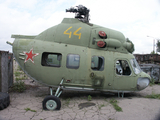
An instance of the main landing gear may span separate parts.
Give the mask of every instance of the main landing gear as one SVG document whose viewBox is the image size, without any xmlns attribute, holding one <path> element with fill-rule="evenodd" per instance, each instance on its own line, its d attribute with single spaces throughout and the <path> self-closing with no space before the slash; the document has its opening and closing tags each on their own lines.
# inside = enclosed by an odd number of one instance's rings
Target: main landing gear
<svg viewBox="0 0 160 120">
<path fill-rule="evenodd" d="M 61 81 L 59 86 L 56 91 L 55 95 L 52 94 L 52 88 L 50 88 L 50 95 L 44 98 L 44 100 L 42 102 L 42 106 L 44 110 L 60 110 L 61 106 L 61 102 L 59 98 L 59 96 L 60 96 L 62 92 L 62 89 L 63 85 L 62 87 L 63 82 L 63 78 L 62 81 Z"/>
</svg>

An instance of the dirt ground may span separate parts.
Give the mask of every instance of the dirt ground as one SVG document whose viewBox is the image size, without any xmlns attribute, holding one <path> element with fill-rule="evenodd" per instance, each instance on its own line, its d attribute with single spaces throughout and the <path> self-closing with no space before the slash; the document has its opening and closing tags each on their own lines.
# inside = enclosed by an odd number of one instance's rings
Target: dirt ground
<svg viewBox="0 0 160 120">
<path fill-rule="evenodd" d="M 159 120 L 158 117 L 160 118 L 160 100 L 158 99 L 153 99 L 143 97 L 154 93 L 156 94 L 160 94 L 160 85 L 155 85 L 147 87 L 145 90 L 138 92 L 127 94 L 124 95 L 124 98 L 118 98 L 117 94 L 103 94 L 95 92 L 82 92 L 64 91 L 60 97 L 62 108 L 58 111 L 46 111 L 42 109 L 42 103 L 43 99 L 47 96 L 49 92 L 47 87 L 42 86 L 38 86 L 33 83 L 29 83 L 31 82 L 31 80 L 25 81 L 33 86 L 31 87 L 30 87 L 22 93 L 11 92 L 9 93 L 10 97 L 10 105 L 5 109 L 0 111 L 0 120 L 92 120 L 147 120 Z M 109 102 L 112 98 L 118 101 L 118 105 L 122 108 L 122 112 L 117 112 Z M 88 101 L 88 96 L 92 96 L 91 101 Z"/>
<path fill-rule="evenodd" d="M 160 99 L 157 99 L 145 98 L 146 95 L 156 94 L 160 94 L 160 85 L 157 85 L 149 86 L 145 89 L 139 92 L 136 92 L 124 95 L 124 98 L 118 98 L 118 94 L 104 94 L 97 92 L 83 92 L 63 91 L 63 92 L 60 97 L 61 103 L 61 109 L 58 111 L 46 111 L 42 109 L 42 102 L 44 98 L 48 95 L 49 95 L 49 91 L 48 87 L 45 87 L 36 83 L 32 83 L 32 80 L 28 79 L 30 80 L 24 80 L 25 84 L 29 85 L 26 90 L 22 93 L 13 92 L 9 92 L 10 98 L 10 105 L 5 109 L 0 111 L 0 120 L 92 120 L 147 120 L 160 120 Z M 118 106 L 122 108 L 121 112 L 116 111 L 109 101 L 113 99 L 118 101 Z M 18 67 L 17 63 L 15 61 L 14 66 L 14 71 L 17 71 Z M 91 96 L 90 100 L 92 100 L 90 102 L 88 96 Z"/>
</svg>

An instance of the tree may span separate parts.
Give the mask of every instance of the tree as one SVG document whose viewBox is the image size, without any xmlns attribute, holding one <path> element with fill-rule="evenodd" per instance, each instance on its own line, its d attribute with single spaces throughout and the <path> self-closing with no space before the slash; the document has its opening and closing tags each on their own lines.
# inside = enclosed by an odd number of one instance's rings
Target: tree
<svg viewBox="0 0 160 120">
<path fill-rule="evenodd" d="M 156 48 L 157 52 L 160 52 L 160 40 L 158 39 L 156 44 Z"/>
<path fill-rule="evenodd" d="M 154 49 L 150 54 L 155 54 L 155 53 Z"/>
</svg>

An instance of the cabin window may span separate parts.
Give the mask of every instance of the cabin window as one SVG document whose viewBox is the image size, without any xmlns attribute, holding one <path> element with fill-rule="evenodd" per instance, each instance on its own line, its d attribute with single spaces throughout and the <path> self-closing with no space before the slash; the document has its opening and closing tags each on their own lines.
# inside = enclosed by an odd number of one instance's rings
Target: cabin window
<svg viewBox="0 0 160 120">
<path fill-rule="evenodd" d="M 55 67 L 60 67 L 61 66 L 62 54 L 58 53 L 50 53 L 44 52 L 42 55 L 42 61 L 41 62 L 42 66 L 46 66 Z"/>
<path fill-rule="evenodd" d="M 80 60 L 80 56 L 75 54 L 68 54 L 67 56 L 67 60 L 66 67 L 69 68 L 74 69 L 78 69 L 79 67 Z"/>
<path fill-rule="evenodd" d="M 127 61 L 125 60 L 120 60 L 116 61 L 116 74 L 119 75 L 124 75 L 128 76 L 131 75 L 131 70 Z"/>
<path fill-rule="evenodd" d="M 91 61 L 91 68 L 92 70 L 103 71 L 104 69 L 104 57 L 100 56 L 92 56 Z"/>
</svg>

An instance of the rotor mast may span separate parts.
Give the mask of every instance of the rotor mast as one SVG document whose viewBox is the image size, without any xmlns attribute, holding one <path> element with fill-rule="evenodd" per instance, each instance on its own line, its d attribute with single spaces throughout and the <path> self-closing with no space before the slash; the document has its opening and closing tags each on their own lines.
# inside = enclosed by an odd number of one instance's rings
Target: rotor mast
<svg viewBox="0 0 160 120">
<path fill-rule="evenodd" d="M 90 10 L 84 6 L 83 5 L 79 5 L 79 6 L 68 8 L 70 9 L 66 9 L 66 12 L 70 12 L 75 13 L 75 18 L 76 18 L 85 23 L 89 23 L 89 14 Z"/>
</svg>

